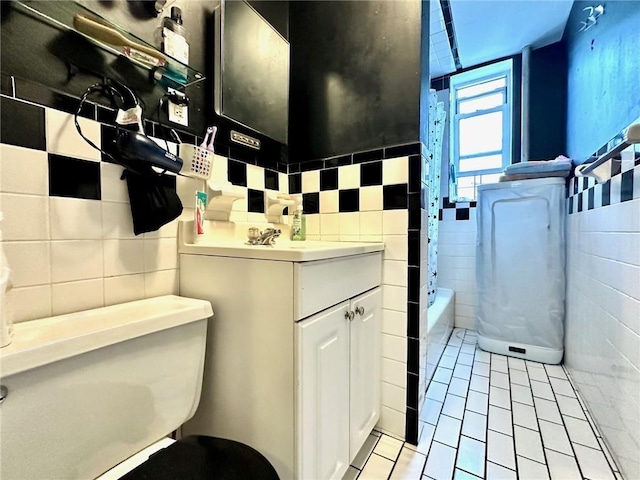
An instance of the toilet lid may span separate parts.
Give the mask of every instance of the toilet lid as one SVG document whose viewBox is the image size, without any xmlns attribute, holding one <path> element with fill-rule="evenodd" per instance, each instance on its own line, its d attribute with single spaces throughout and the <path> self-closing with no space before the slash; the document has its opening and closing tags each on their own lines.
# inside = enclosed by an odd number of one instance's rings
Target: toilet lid
<svg viewBox="0 0 640 480">
<path fill-rule="evenodd" d="M 172 438 L 165 437 L 147 447 L 131 457 L 107 471 L 102 475 L 96 478 L 96 480 L 117 480 L 129 472 L 148 460 L 150 456 L 162 449 L 166 448 L 176 442 Z"/>
</svg>

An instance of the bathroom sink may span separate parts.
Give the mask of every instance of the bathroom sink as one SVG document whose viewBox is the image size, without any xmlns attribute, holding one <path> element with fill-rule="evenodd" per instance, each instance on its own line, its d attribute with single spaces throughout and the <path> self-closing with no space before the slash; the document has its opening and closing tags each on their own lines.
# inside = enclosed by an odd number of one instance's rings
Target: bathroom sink
<svg viewBox="0 0 640 480">
<path fill-rule="evenodd" d="M 218 237 L 214 234 L 210 234 L 202 238 L 194 239 L 192 232 L 192 222 L 183 222 L 179 231 L 179 253 L 185 254 L 206 255 L 297 262 L 302 262 L 334 258 L 370 253 L 384 250 L 384 244 L 380 242 L 342 242 L 308 241 L 291 241 L 286 238 L 277 238 L 274 246 L 258 245 L 248 245 L 244 239 L 240 238 Z"/>
</svg>

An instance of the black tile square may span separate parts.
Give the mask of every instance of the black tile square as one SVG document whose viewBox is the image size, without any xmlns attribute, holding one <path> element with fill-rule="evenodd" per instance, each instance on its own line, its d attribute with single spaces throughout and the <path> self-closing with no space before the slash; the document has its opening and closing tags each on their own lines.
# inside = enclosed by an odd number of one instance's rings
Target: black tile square
<svg viewBox="0 0 640 480">
<path fill-rule="evenodd" d="M 111 127 L 104 125 L 100 125 L 101 137 L 101 147 L 104 152 L 112 154 L 117 157 L 115 149 L 115 144 L 117 137 L 117 131 L 115 127 Z M 113 158 L 101 152 L 101 160 L 104 162 L 115 163 L 119 163 Z"/>
<path fill-rule="evenodd" d="M 384 149 L 384 158 L 386 159 L 405 156 L 414 155 L 420 155 L 421 151 L 421 143 L 416 143 L 392 147 L 388 147 Z"/>
<path fill-rule="evenodd" d="M 412 230 L 408 232 L 408 265 L 413 266 L 420 267 L 420 232 Z"/>
<path fill-rule="evenodd" d="M 45 113 L 44 108 L 4 97 L 0 98 L 0 142 L 23 147 L 40 150 L 46 150 L 45 127 Z"/>
<path fill-rule="evenodd" d="M 407 207 L 407 184 L 397 184 L 393 185 L 383 185 L 383 210 L 406 209 Z"/>
<path fill-rule="evenodd" d="M 408 373 L 407 376 L 407 388 L 406 403 L 409 408 L 417 410 L 418 406 L 418 395 L 419 379 L 419 375 Z"/>
<path fill-rule="evenodd" d="M 288 165 L 288 169 L 287 173 L 290 174 L 299 173 L 301 172 L 300 163 L 292 163 Z"/>
<path fill-rule="evenodd" d="M 277 170 L 279 173 L 283 173 L 287 174 L 288 172 L 288 165 L 285 163 L 281 162 L 277 162 Z"/>
<path fill-rule="evenodd" d="M 569 200 L 569 204 L 568 211 L 569 214 L 573 214 L 573 197 L 571 197 L 567 200 Z"/>
<path fill-rule="evenodd" d="M 441 221 L 443 220 L 443 210 L 441 209 L 439 209 L 438 214 L 438 220 Z"/>
<path fill-rule="evenodd" d="M 243 162 L 249 164 L 257 164 L 256 156 L 255 152 L 251 150 L 239 148 L 229 147 L 229 158 Z"/>
<path fill-rule="evenodd" d="M 590 188 L 588 191 L 588 196 L 587 200 L 588 206 L 588 210 L 592 210 L 594 207 L 594 202 L 595 190 L 594 188 Z"/>
<path fill-rule="evenodd" d="M 578 193 L 578 183 L 579 179 L 577 178 L 575 178 L 572 180 L 573 184 L 573 193 L 574 195 Z"/>
<path fill-rule="evenodd" d="M 316 170 L 320 170 L 324 168 L 324 161 L 322 160 L 316 160 L 312 161 L 300 162 L 300 171 L 303 172 L 311 171 Z"/>
<path fill-rule="evenodd" d="M 108 107 L 97 105 L 96 108 L 97 109 L 96 116 L 97 121 L 101 123 L 105 123 L 111 125 L 115 123 L 116 114 L 117 114 L 116 110 Z"/>
<path fill-rule="evenodd" d="M 374 150 L 356 153 L 353 154 L 352 159 L 354 164 L 377 160 L 382 160 L 384 157 L 384 152 L 382 148 Z"/>
<path fill-rule="evenodd" d="M 342 166 L 351 165 L 352 161 L 351 155 L 346 155 L 344 156 L 336 157 L 325 160 L 324 165 L 325 168 L 337 167 Z"/>
<path fill-rule="evenodd" d="M 413 445 L 418 445 L 418 436 L 419 432 L 418 425 L 418 409 L 408 408 L 406 410 L 405 437 L 405 441 Z"/>
<path fill-rule="evenodd" d="M 442 208 L 455 208 L 457 204 L 450 202 L 448 195 L 447 197 L 443 197 L 443 204 Z"/>
<path fill-rule="evenodd" d="M 302 195 L 303 201 L 303 212 L 306 214 L 315 214 L 319 213 L 319 192 L 315 192 L 313 193 L 306 193 Z"/>
<path fill-rule="evenodd" d="M 145 120 L 143 124 L 144 131 L 146 135 L 155 137 L 155 130 L 156 124 L 153 122 L 146 120 Z M 158 130 L 160 135 L 161 130 L 160 127 Z"/>
<path fill-rule="evenodd" d="M 374 161 L 376 162 L 365 163 L 361 165 L 361 186 L 369 186 L 382 185 L 382 161 Z"/>
<path fill-rule="evenodd" d="M 621 184 L 621 197 L 620 201 L 623 202 L 633 200 L 633 188 L 634 186 L 633 169 L 622 173 Z"/>
<path fill-rule="evenodd" d="M 242 162 L 236 161 L 229 159 L 228 162 L 228 181 L 234 185 L 242 186 L 247 187 L 247 164 Z"/>
<path fill-rule="evenodd" d="M 264 192 L 259 190 L 248 189 L 248 194 L 247 198 L 248 204 L 248 212 L 257 213 L 265 213 Z"/>
<path fill-rule="evenodd" d="M 611 183 L 612 182 L 608 181 L 602 184 L 602 200 L 601 205 L 603 206 L 607 206 L 611 204 L 610 197 Z"/>
<path fill-rule="evenodd" d="M 278 172 L 266 169 L 264 171 L 264 176 L 265 188 L 273 190 L 279 190 L 279 176 Z"/>
<path fill-rule="evenodd" d="M 420 338 L 419 325 L 419 303 L 408 302 L 407 325 L 407 336 L 414 338 Z"/>
<path fill-rule="evenodd" d="M 419 302 L 420 282 L 420 267 L 416 266 L 408 266 L 408 287 L 407 289 L 408 301 L 413 302 Z"/>
<path fill-rule="evenodd" d="M 621 173 L 622 163 L 621 165 L 621 160 L 618 155 L 618 157 L 617 158 L 613 158 L 610 162 L 611 168 L 611 177 L 613 177 Z M 585 179 L 586 181 L 586 176 Z"/>
<path fill-rule="evenodd" d="M 301 175 L 300 173 L 296 173 L 294 174 L 289 174 L 288 176 L 289 188 L 289 194 L 300 194 L 301 192 Z"/>
<path fill-rule="evenodd" d="M 469 220 L 470 216 L 470 209 L 468 208 L 459 208 L 461 209 L 456 209 L 456 220 Z"/>
<path fill-rule="evenodd" d="M 338 168 L 331 168 L 329 169 L 325 169 L 320 171 L 320 191 L 334 190 L 338 189 Z"/>
<path fill-rule="evenodd" d="M 583 210 L 583 194 L 581 191 L 578 195 L 578 203 L 577 210 L 578 212 L 582 212 Z"/>
<path fill-rule="evenodd" d="M 101 200 L 100 163 L 72 158 L 53 154 L 48 154 L 49 172 L 49 196 L 67 197 L 97 200 Z"/>
<path fill-rule="evenodd" d="M 28 100 L 38 104 L 73 114 L 77 111 L 81 99 L 54 90 L 41 84 L 19 78 L 15 78 L 15 93 L 17 98 Z M 80 112 L 80 116 L 92 119 L 95 119 L 95 106 L 92 102 L 86 101 L 83 106 Z"/>
<path fill-rule="evenodd" d="M 414 374 L 419 375 L 419 338 L 407 338 L 407 371 Z"/>
<path fill-rule="evenodd" d="M 346 190 L 339 190 L 339 212 L 355 212 L 359 211 L 359 189 L 350 189 Z"/>
<path fill-rule="evenodd" d="M 582 191 L 587 190 L 588 188 L 588 177 L 583 177 L 582 180 Z"/>
<path fill-rule="evenodd" d="M 260 156 L 258 156 L 256 160 L 256 164 L 260 167 L 276 171 L 277 169 L 277 162 L 269 158 L 264 158 Z"/>
<path fill-rule="evenodd" d="M 422 186 L 421 167 L 422 159 L 420 155 L 414 155 L 409 157 L 408 170 L 408 180 L 409 192 L 419 192 Z"/>
<path fill-rule="evenodd" d="M 471 201 L 470 203 L 470 207 L 472 208 L 476 208 L 477 206 L 477 201 Z"/>
</svg>

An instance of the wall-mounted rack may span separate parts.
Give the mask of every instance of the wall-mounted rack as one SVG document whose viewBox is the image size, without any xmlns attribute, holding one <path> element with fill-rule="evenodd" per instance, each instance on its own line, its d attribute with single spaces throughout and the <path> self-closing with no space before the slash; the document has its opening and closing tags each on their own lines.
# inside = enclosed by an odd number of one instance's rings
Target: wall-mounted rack
<svg viewBox="0 0 640 480">
<path fill-rule="evenodd" d="M 199 82 L 205 79 L 204 74 L 166 54 L 159 51 L 156 47 L 133 35 L 85 7 L 75 2 L 67 1 L 30 2 L 13 0 L 12 4 L 17 9 L 62 30 L 75 32 L 104 50 L 124 57 L 134 64 L 147 69 L 151 71 L 153 80 L 164 79 L 179 87 L 185 87 Z"/>
<path fill-rule="evenodd" d="M 625 131 L 622 141 L 597 158 L 595 161 L 580 169 L 581 176 L 586 176 L 593 171 L 606 162 L 610 160 L 633 144 L 640 143 L 640 123 L 635 123 L 628 127 Z"/>
</svg>

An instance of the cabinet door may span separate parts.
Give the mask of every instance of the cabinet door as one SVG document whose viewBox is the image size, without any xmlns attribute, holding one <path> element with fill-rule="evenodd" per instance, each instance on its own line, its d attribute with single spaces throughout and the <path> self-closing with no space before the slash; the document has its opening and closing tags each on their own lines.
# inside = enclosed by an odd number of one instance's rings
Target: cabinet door
<svg viewBox="0 0 640 480">
<path fill-rule="evenodd" d="M 349 302 L 344 302 L 296 324 L 297 378 L 297 475 L 298 479 L 335 479 L 340 480 L 349 466 L 349 321 L 344 314 L 348 312 Z"/>
<path fill-rule="evenodd" d="M 381 289 L 377 288 L 371 291 L 354 298 L 351 305 L 351 310 L 356 313 L 351 323 L 350 348 L 350 460 L 353 460 L 380 417 L 380 381 L 381 359 L 380 355 L 381 343 Z"/>
</svg>

